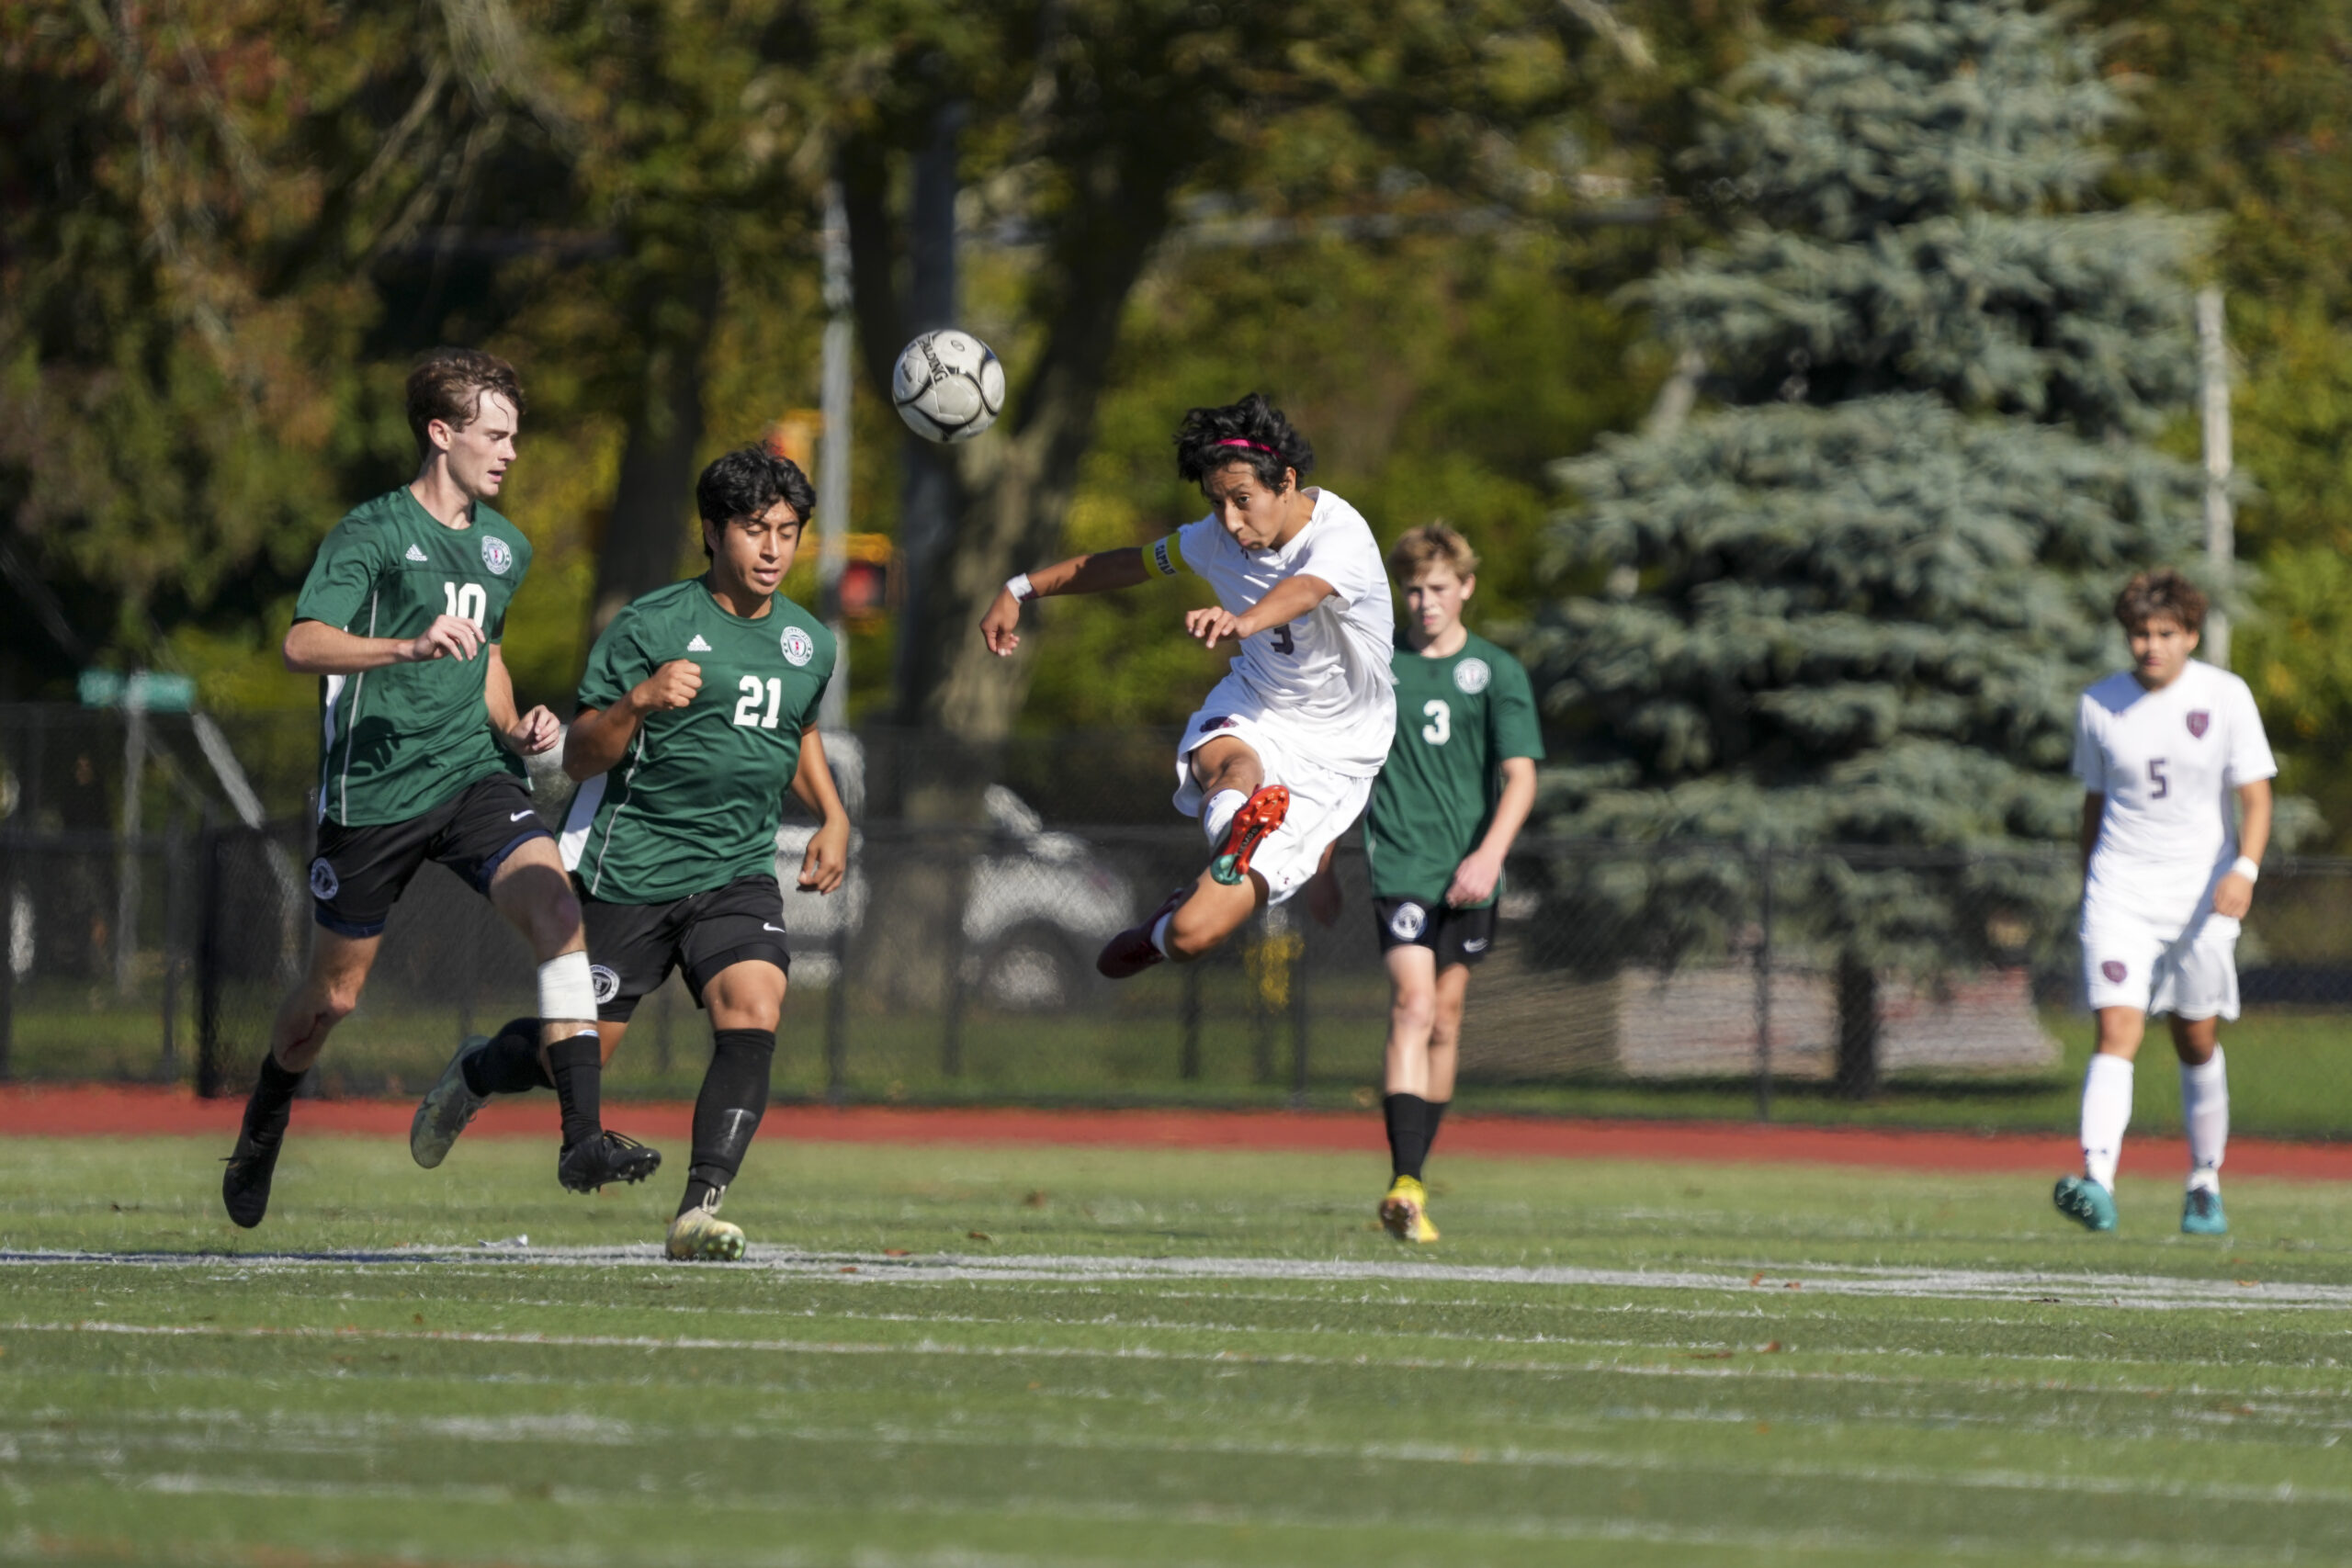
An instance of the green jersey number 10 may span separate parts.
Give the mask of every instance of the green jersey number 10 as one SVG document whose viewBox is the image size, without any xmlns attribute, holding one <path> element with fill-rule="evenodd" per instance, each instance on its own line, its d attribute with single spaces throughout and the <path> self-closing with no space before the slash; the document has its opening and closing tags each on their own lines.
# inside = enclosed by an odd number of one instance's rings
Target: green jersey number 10
<svg viewBox="0 0 2352 1568">
<path fill-rule="evenodd" d="M 478 627 L 481 627 L 486 618 L 487 606 L 485 591 L 481 584 L 444 581 L 446 614 L 450 616 L 468 620 Z"/>
</svg>

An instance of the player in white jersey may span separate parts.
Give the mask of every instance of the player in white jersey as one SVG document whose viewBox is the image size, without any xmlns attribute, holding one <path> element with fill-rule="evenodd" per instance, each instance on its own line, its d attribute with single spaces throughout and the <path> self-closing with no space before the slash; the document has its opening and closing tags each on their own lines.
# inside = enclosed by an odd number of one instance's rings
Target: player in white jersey
<svg viewBox="0 0 2352 1568">
<path fill-rule="evenodd" d="M 988 647 L 1003 656 L 1015 649 L 1021 605 L 1033 597 L 1123 589 L 1188 568 L 1213 586 L 1218 606 L 1187 612 L 1186 629 L 1212 649 L 1228 639 L 1238 647 L 1228 671 L 1187 724 L 1176 755 L 1176 809 L 1198 817 L 1215 852 L 1208 868 L 1141 924 L 1111 939 L 1097 962 L 1103 975 L 1122 979 L 1164 959 L 1193 960 L 1224 941 L 1259 908 L 1286 900 L 1311 878 L 1340 835 L 1362 814 L 1394 734 L 1392 604 L 1381 553 L 1365 520 L 1340 497 L 1301 484 L 1313 464 L 1312 447 L 1261 394 L 1229 406 L 1189 410 L 1176 437 L 1178 470 L 1210 500 L 1211 513 L 1150 546 L 1088 554 L 1010 580 L 980 624 Z"/>
<path fill-rule="evenodd" d="M 2086 1174 L 2061 1179 L 2053 1196 L 2059 1210 L 2096 1231 L 2115 1227 L 2114 1177 L 2132 1106 L 2134 1059 L 2150 1014 L 2170 1014 L 2191 1163 L 2181 1228 L 2195 1235 L 2226 1232 L 2217 1178 L 2227 1136 L 2227 1089 L 2218 1023 L 2240 1013 L 2233 950 L 2269 836 L 2275 763 L 2249 689 L 2237 676 L 2192 660 L 2208 604 L 2203 593 L 2168 569 L 2136 576 L 2117 599 L 2116 614 L 2128 637 L 2135 667 L 2094 684 L 2080 699 L 2074 770 L 2086 789 L 2081 831 L 2086 880 L 2080 932 L 2087 1001 L 2097 1016 L 2097 1046 L 2086 1074 L 2080 1118 Z"/>
</svg>

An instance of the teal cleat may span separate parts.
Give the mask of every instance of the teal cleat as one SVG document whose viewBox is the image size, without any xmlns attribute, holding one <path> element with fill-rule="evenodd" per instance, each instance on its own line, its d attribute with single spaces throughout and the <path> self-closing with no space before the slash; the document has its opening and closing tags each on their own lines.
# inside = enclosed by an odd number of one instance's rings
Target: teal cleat
<svg viewBox="0 0 2352 1568">
<path fill-rule="evenodd" d="M 2218 1190 L 2201 1187 L 2188 1189 L 2186 1195 L 2180 1227 L 2183 1234 L 2211 1235 L 2227 1235 L 2228 1225 Z"/>
<path fill-rule="evenodd" d="M 2060 1212 L 2095 1232 L 2111 1232 L 2117 1228 L 2118 1213 L 2112 1194 L 2106 1187 L 2086 1177 L 2067 1176 L 2058 1181 L 2053 1191 L 2053 1202 Z"/>
</svg>

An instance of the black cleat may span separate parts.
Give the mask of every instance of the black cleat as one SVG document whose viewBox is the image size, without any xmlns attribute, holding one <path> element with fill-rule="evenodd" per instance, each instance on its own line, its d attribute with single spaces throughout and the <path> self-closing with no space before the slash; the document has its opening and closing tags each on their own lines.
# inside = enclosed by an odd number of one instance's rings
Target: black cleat
<svg viewBox="0 0 2352 1568">
<path fill-rule="evenodd" d="M 662 1162 L 660 1153 L 625 1135 L 607 1130 L 590 1139 L 564 1147 L 560 1155 L 558 1171 L 560 1185 L 575 1193 L 590 1193 L 611 1182 L 638 1183 L 655 1172 Z"/>
<path fill-rule="evenodd" d="M 226 1159 L 222 1183 L 222 1200 L 229 1217 L 241 1228 L 254 1229 L 266 1215 L 276 1164 L 282 1147 L 283 1130 L 266 1142 L 242 1131 L 232 1155 Z"/>
</svg>

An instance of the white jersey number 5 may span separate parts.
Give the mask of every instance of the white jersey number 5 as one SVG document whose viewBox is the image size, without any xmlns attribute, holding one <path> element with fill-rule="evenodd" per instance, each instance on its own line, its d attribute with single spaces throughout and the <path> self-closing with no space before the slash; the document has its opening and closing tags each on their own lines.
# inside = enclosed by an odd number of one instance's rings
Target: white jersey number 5
<svg viewBox="0 0 2352 1568">
<path fill-rule="evenodd" d="M 1432 721 L 1421 729 L 1423 739 L 1431 745 L 1443 745 L 1450 739 L 1451 727 L 1451 705 L 1443 699 L 1432 699 L 1424 705 L 1423 713 Z"/>
</svg>

